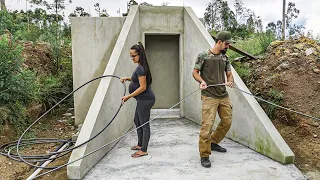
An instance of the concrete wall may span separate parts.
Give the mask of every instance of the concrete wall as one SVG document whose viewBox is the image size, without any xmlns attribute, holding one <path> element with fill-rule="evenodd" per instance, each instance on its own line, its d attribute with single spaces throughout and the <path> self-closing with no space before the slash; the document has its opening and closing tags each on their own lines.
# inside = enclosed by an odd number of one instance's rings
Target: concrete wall
<svg viewBox="0 0 320 180">
<path fill-rule="evenodd" d="M 202 24 L 190 7 L 186 7 L 184 15 L 184 48 L 184 69 L 183 73 L 184 79 L 183 78 L 184 84 L 183 88 L 184 90 L 185 97 L 194 91 L 199 88 L 199 84 L 193 79 L 192 73 L 194 66 L 198 53 L 202 52 L 209 49 L 211 47 L 213 47 L 214 43 L 213 39 L 210 36 L 207 31 Z M 201 125 L 201 94 L 199 90 L 185 101 L 185 107 L 184 109 L 185 113 L 185 117 Z"/>
<path fill-rule="evenodd" d="M 150 33 L 154 32 L 159 33 L 183 33 L 184 27 L 183 14 L 184 10 L 183 7 L 171 7 L 159 6 L 155 7 L 151 6 L 140 6 L 140 29 L 142 37 L 143 39 L 143 34 L 146 33 Z"/>
<path fill-rule="evenodd" d="M 116 79 L 104 78 L 106 79 L 101 80 L 86 117 L 82 128 L 76 143 L 77 145 L 87 140 L 99 131 L 110 121 L 121 101 L 123 90 L 122 84 Z M 131 46 L 135 44 L 140 40 L 139 27 L 139 9 L 135 6 L 130 9 L 130 12 L 124 24 L 114 48 L 107 66 L 103 74 L 105 75 L 110 74 L 121 76 L 130 76 L 136 66 L 131 60 L 129 56 L 129 50 Z M 82 147 L 74 150 L 70 158 L 69 162 L 73 161 L 111 141 L 122 135 L 130 129 L 133 125 L 133 121 L 135 106 L 135 100 L 131 99 L 123 106 L 117 117 L 107 130 L 95 139 Z M 105 154 L 112 149 L 115 144 L 112 144 L 88 157 L 74 163 L 67 167 L 68 179 L 81 179 Z"/>
<path fill-rule="evenodd" d="M 145 47 L 150 68 L 153 78 L 152 88 L 156 96 L 156 102 L 153 108 L 158 109 L 167 109 L 178 102 L 179 102 L 180 98 L 180 91 L 179 84 L 180 80 L 179 75 L 179 35 L 146 35 Z M 179 106 L 175 107 L 179 109 Z"/>
<path fill-rule="evenodd" d="M 294 163 L 294 154 L 283 139 L 254 97 L 245 94 L 235 89 L 228 89 L 229 94 L 233 105 L 233 123 L 231 128 L 227 135 L 227 137 L 244 145 L 249 147 L 254 150 L 284 164 L 290 163 Z M 208 49 L 215 44 L 209 34 L 191 9 L 187 7 L 185 9 L 185 87 L 185 95 L 189 94 L 195 89 L 199 88 L 199 84 L 193 80 L 192 74 L 192 70 L 198 53 Z M 201 124 L 201 108 L 200 91 L 187 100 L 185 104 L 185 114 L 187 118 L 197 123 Z M 232 67 L 232 71 L 235 79 L 235 85 L 239 88 L 248 92 L 249 91 L 234 69 Z M 215 123 L 215 128 L 220 120 L 218 119 Z"/>
<path fill-rule="evenodd" d="M 116 18 L 115 17 L 105 18 L 95 18 L 88 17 L 84 18 L 71 18 L 72 42 L 73 76 L 73 87 L 75 89 L 94 78 L 102 75 L 105 69 L 124 22 L 125 18 L 120 17 Z M 83 122 L 85 118 L 99 83 L 99 80 L 84 87 L 74 94 L 75 119 L 77 125 Z"/>
</svg>

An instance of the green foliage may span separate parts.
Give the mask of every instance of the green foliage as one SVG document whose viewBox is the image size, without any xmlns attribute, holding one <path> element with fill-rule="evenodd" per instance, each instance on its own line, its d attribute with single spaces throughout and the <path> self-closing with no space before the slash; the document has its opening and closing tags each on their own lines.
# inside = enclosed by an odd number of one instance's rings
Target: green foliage
<svg viewBox="0 0 320 180">
<path fill-rule="evenodd" d="M 289 34 L 285 37 L 289 38 L 303 36 L 305 27 L 302 25 L 300 25 L 292 24 L 293 20 L 297 18 L 300 12 L 300 10 L 298 10 L 293 2 L 288 2 L 287 8 L 285 16 L 286 32 L 287 30 L 286 34 Z M 267 27 L 266 28 L 267 32 L 272 33 L 277 39 L 281 39 L 282 37 L 282 21 L 278 20 L 276 23 L 272 22 L 268 23 Z"/>
<path fill-rule="evenodd" d="M 15 23 L 19 20 L 20 21 L 22 21 L 20 17 L 18 16 L 17 15 L 17 20 L 16 22 L 14 18 L 9 12 L 5 11 L 0 11 L 0 36 L 4 31 L 5 29 L 9 30 L 12 33 L 17 32 L 17 31 L 25 29 L 25 26 L 24 26 L 19 23 Z"/>
<path fill-rule="evenodd" d="M 278 103 L 280 103 L 283 99 L 284 95 L 283 92 L 280 92 L 276 90 L 272 89 L 270 89 L 269 93 L 268 93 L 271 98 Z"/>
<path fill-rule="evenodd" d="M 246 81 L 247 80 L 249 79 L 250 75 L 250 69 L 240 62 L 235 62 L 234 61 L 233 66 L 238 74 L 242 79 Z"/>
<path fill-rule="evenodd" d="M 62 15 L 49 14 L 45 10 L 37 8 L 35 10 L 26 12 L 22 11 L 0 11 L 0 100 L 0 133 L 2 129 L 2 125 L 6 122 L 13 126 L 19 136 L 30 123 L 29 119 L 26 112 L 27 108 L 30 103 L 42 103 L 47 109 L 51 107 L 72 91 L 72 86 L 71 43 L 71 29 L 70 24 L 64 23 L 62 29 L 59 24 L 63 19 Z M 33 41 L 35 45 L 37 42 L 42 41 L 50 43 L 53 50 L 53 54 L 56 67 L 53 71 L 56 72 L 48 76 L 36 77 L 34 72 L 26 69 L 23 65 L 24 61 L 21 55 L 23 48 L 18 44 L 24 43 L 20 40 L 25 41 Z M 72 97 L 65 103 L 69 106 L 73 106 Z M 25 136 L 34 137 L 34 133 L 31 132 Z M 71 49 L 66 52 L 65 49 Z M 20 41 L 19 43 L 16 40 Z"/>
<path fill-rule="evenodd" d="M 244 39 L 248 37 L 252 34 L 256 32 L 262 32 L 262 21 L 260 17 L 257 17 L 253 11 L 245 7 L 244 6 L 241 0 L 235 0 L 234 7 L 235 11 L 231 10 L 231 9 L 228 5 L 227 1 L 221 0 L 213 0 L 207 5 L 206 10 L 204 14 L 204 19 L 206 27 L 211 31 L 215 31 L 215 32 L 219 31 L 224 30 L 230 31 L 234 37 L 238 37 L 239 38 Z"/>
<path fill-rule="evenodd" d="M 244 40 L 238 39 L 236 44 L 234 46 L 255 56 L 263 54 L 267 49 L 267 48 L 271 42 L 275 39 L 273 35 L 265 33 L 257 33 L 250 36 L 250 37 Z M 236 58 L 241 57 L 241 55 L 233 51 L 229 50 L 228 49 L 227 53 L 230 59 L 232 60 Z"/>
<path fill-rule="evenodd" d="M 85 9 L 81 7 L 76 7 L 76 8 L 73 13 L 70 14 L 69 17 L 90 17 L 91 15 L 83 10 Z M 100 6 L 99 8 L 99 14 L 100 12 Z"/>
<path fill-rule="evenodd" d="M 26 70 L 22 69 L 23 58 L 21 57 L 22 47 L 15 44 L 14 40 L 9 40 L 6 36 L 2 36 L 0 42 L 0 106 L 8 104 L 17 102 L 21 102 L 22 104 L 26 104 L 30 102 L 34 97 L 34 90 L 36 85 L 34 82 L 35 76 L 33 72 Z"/>
<path fill-rule="evenodd" d="M 270 89 L 268 93 L 269 97 L 269 101 L 270 101 L 278 105 L 280 105 L 280 104 L 282 101 L 284 97 L 284 96 L 283 92 L 280 92 L 276 90 L 272 89 Z M 275 111 L 277 107 L 270 104 L 268 104 L 266 110 L 267 115 L 271 118 L 269 119 L 274 119 L 275 117 Z"/>
<path fill-rule="evenodd" d="M 129 3 L 129 5 L 138 5 L 138 3 L 134 0 L 130 0 Z"/>
<path fill-rule="evenodd" d="M 282 33 L 282 23 L 279 19 L 277 22 L 277 23 L 272 22 L 268 23 L 267 27 L 266 28 L 266 32 L 268 35 L 272 35 L 273 36 L 277 39 L 281 39 Z"/>
<path fill-rule="evenodd" d="M 69 83 L 71 81 L 72 83 L 72 79 L 68 79 L 68 73 L 60 73 L 58 76 L 52 75 L 45 77 L 43 77 L 40 81 L 41 87 L 40 85 L 39 98 L 40 103 L 44 105 L 46 110 L 50 108 L 57 103 L 64 97 L 69 94 L 72 90 Z"/>
<path fill-rule="evenodd" d="M 101 10 L 100 5 L 101 4 L 97 3 L 94 5 L 96 12 L 97 12 L 99 17 L 109 17 L 109 15 L 106 10 L 107 9 L 102 9 Z"/>
<path fill-rule="evenodd" d="M 36 138 L 36 136 L 34 130 L 30 129 L 32 130 L 30 130 L 24 134 L 23 138 L 25 139 L 29 139 Z M 20 134 L 19 136 L 21 136 Z M 27 145 L 26 147 L 28 147 Z"/>
<path fill-rule="evenodd" d="M 274 36 L 272 34 L 266 33 L 258 33 L 259 45 L 261 49 L 259 53 L 257 55 L 267 52 L 266 51 L 271 42 L 274 42 L 272 41 L 276 40 Z"/>
<path fill-rule="evenodd" d="M 299 10 L 295 7 L 295 3 L 291 2 L 288 2 L 288 5 L 285 17 L 286 19 L 286 28 L 289 29 L 290 29 L 292 24 L 292 20 L 298 18 L 298 16 L 300 12 L 300 10 Z"/>
<path fill-rule="evenodd" d="M 37 130 L 38 129 L 41 131 L 45 131 L 50 129 L 50 126 L 47 124 L 40 124 L 37 126 Z"/>
<path fill-rule="evenodd" d="M 8 119 L 8 118 L 10 111 L 7 107 L 3 106 L 0 106 L 0 118 L 1 116 L 0 121 L 0 135 L 2 132 L 4 122 Z"/>
<path fill-rule="evenodd" d="M 8 106 L 10 110 L 10 112 L 8 118 L 8 122 L 13 125 L 14 128 L 18 135 L 18 136 L 22 134 L 27 127 L 29 125 L 30 121 L 27 116 L 26 113 L 26 107 L 20 103 L 18 102 L 14 102 L 16 103 L 10 103 Z"/>
<path fill-rule="evenodd" d="M 39 92 L 38 97 L 39 102 L 45 106 L 45 110 L 50 108 L 71 92 L 73 91 L 72 63 L 71 54 L 65 54 L 63 55 L 62 55 L 60 71 L 56 74 L 52 74 L 48 76 L 44 77 L 41 77 L 39 82 L 40 84 Z M 64 103 L 69 105 L 71 106 L 73 105 L 73 101 L 72 95 L 71 97 L 67 99 Z"/>
<path fill-rule="evenodd" d="M 15 129 L 18 134 L 22 133 L 28 122 L 25 111 L 26 111 L 26 105 L 32 101 L 36 97 L 35 90 L 37 86 L 37 82 L 35 80 L 35 76 L 33 72 L 23 69 L 22 62 L 23 64 L 23 58 L 21 57 L 22 47 L 15 43 L 14 39 L 9 39 L 3 34 L 0 41 L 0 94 L 1 120 L 0 124 L 3 125 L 3 120 L 7 120 L 11 124 L 13 125 Z"/>
</svg>

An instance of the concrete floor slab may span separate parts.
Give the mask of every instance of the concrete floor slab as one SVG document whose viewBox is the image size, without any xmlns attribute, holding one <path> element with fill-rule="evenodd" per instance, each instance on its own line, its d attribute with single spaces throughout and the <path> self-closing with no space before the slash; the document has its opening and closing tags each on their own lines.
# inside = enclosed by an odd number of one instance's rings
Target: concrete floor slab
<svg viewBox="0 0 320 180">
<path fill-rule="evenodd" d="M 210 158 L 212 164 L 212 168 L 203 168 L 200 163 L 198 148 L 198 141 L 200 126 L 186 119 L 159 119 L 151 122 L 151 137 L 148 151 L 149 155 L 141 158 L 131 158 L 131 154 L 135 152 L 129 148 L 137 143 L 137 136 L 134 131 L 125 137 L 85 176 L 84 180 L 98 180 L 140 179 L 149 180 L 165 179 L 210 180 L 214 179 L 225 180 L 241 179 L 250 180 L 257 179 L 261 180 L 280 179 L 284 179 L 297 180 L 306 179 L 302 173 L 292 164 L 288 165 L 283 165 L 248 148 L 232 141 L 228 139 L 224 139 L 221 143 L 223 147 L 227 148 L 228 152 L 224 153 L 213 152 Z"/>
</svg>

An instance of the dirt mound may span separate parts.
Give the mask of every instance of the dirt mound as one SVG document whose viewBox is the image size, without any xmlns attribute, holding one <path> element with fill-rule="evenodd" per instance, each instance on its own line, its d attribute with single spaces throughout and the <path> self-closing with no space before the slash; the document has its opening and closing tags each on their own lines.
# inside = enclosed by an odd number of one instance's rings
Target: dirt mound
<svg viewBox="0 0 320 180">
<path fill-rule="evenodd" d="M 276 41 L 270 44 L 267 50 L 266 56 L 262 59 L 252 61 L 248 63 L 251 73 L 249 82 L 246 82 L 252 92 L 267 99 L 289 108 L 320 118 L 320 45 L 311 39 L 303 37 L 296 40 Z M 307 171 L 320 171 L 320 130 L 319 121 L 308 118 L 288 112 L 284 110 L 272 108 L 268 105 L 261 103 L 265 111 L 268 112 L 273 109 L 273 114 L 268 114 L 279 131 L 296 155 L 296 165 L 301 169 Z"/>
<path fill-rule="evenodd" d="M 297 40 L 279 41 L 273 42 L 268 48 L 266 57 L 260 60 L 251 62 L 251 66 L 254 82 L 254 91 L 270 97 L 270 89 L 283 94 L 282 105 L 288 106 L 298 111 L 299 111 L 316 116 L 320 116 L 320 56 L 320 45 L 308 38 L 301 38 Z M 291 125 L 295 125 L 299 122 L 296 118 L 300 118 L 302 117 L 297 117 L 287 114 L 285 117 L 281 118 L 285 122 Z"/>
<path fill-rule="evenodd" d="M 33 42 L 22 42 L 22 44 L 24 48 L 24 50 L 22 54 L 25 59 L 25 64 L 24 62 L 25 67 L 32 70 L 37 72 L 37 75 L 47 75 L 53 72 L 54 68 L 54 59 L 52 49 L 50 44 L 42 42 L 43 43 L 38 43 L 34 44 Z"/>
</svg>

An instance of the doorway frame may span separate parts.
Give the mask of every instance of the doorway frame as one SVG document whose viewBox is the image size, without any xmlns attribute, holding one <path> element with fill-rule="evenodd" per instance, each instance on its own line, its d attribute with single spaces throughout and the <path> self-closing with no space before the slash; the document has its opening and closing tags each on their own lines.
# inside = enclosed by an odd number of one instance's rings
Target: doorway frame
<svg viewBox="0 0 320 180">
<path fill-rule="evenodd" d="M 141 39 L 142 44 L 145 46 L 145 42 L 146 36 L 158 35 L 162 36 L 169 35 L 179 35 L 179 95 L 180 93 L 179 98 L 181 101 L 184 97 L 184 93 L 185 94 L 183 89 L 184 85 L 184 37 L 183 33 L 176 31 L 178 32 L 166 32 L 148 31 L 144 31 L 146 32 L 142 32 Z M 170 109 L 151 109 L 151 118 L 158 116 L 158 114 L 168 111 L 169 112 L 160 117 L 161 118 L 176 118 L 185 117 L 185 113 L 184 111 L 185 107 L 185 103 L 184 101 L 180 103 L 180 108 L 174 109 L 168 110 Z"/>
</svg>

